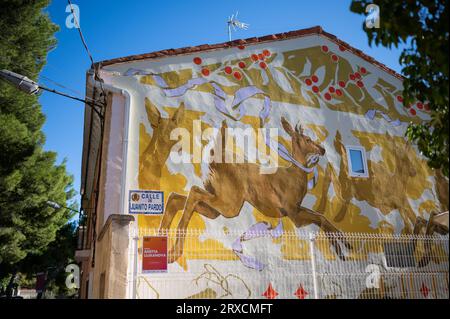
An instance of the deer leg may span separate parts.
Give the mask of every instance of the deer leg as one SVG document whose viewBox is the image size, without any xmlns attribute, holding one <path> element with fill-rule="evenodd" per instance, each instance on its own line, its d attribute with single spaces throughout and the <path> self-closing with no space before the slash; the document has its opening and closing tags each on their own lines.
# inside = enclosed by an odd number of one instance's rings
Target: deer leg
<svg viewBox="0 0 450 319">
<path fill-rule="evenodd" d="M 210 219 L 215 219 L 222 214 L 221 212 L 208 204 L 208 203 L 201 201 L 196 204 L 193 211 L 198 213 L 201 215 L 206 217 Z M 185 237 L 178 237 L 174 246 L 174 247 L 169 255 L 169 258 L 170 262 L 174 262 L 176 260 L 182 255 L 184 242 Z M 180 233 L 179 236 L 181 235 Z"/>
<path fill-rule="evenodd" d="M 175 243 L 171 250 L 169 254 L 169 264 L 175 261 L 182 255 L 185 237 L 184 231 L 186 230 L 195 208 L 200 202 L 205 201 L 212 200 L 215 196 L 197 186 L 193 186 L 186 200 L 183 213 L 177 227 L 178 235 L 176 239 Z M 203 213 L 207 210 L 202 210 Z"/>
<path fill-rule="evenodd" d="M 328 199 L 328 195 L 327 197 L 329 186 L 330 188 L 331 180 L 331 166 L 328 162 L 324 176 L 322 190 L 322 196 L 318 205 L 315 209 L 323 214 L 325 211 Z"/>
<path fill-rule="evenodd" d="M 418 218 L 415 214 L 409 203 L 407 199 L 405 198 L 401 206 L 401 209 L 399 209 L 400 213 L 404 220 L 405 228 L 405 233 L 410 234 L 414 231 L 413 227 L 414 228 Z M 425 221 L 425 225 L 427 224 Z"/>
<path fill-rule="evenodd" d="M 344 218 L 346 214 L 348 206 L 349 206 L 349 202 L 348 201 L 344 201 L 338 212 L 334 218 L 333 220 L 338 223 L 342 221 Z"/>
<path fill-rule="evenodd" d="M 335 192 L 337 198 L 343 203 L 340 209 L 334 218 L 334 222 L 341 222 L 345 217 L 349 203 L 349 200 L 344 199 L 342 188 L 348 189 L 347 184 L 346 182 L 342 181 L 341 180 L 341 179 L 337 177 L 335 172 L 329 163 L 329 166 L 327 166 L 327 170 L 329 168 L 329 176 Z"/>
<path fill-rule="evenodd" d="M 330 222 L 324 215 L 307 208 L 300 206 L 298 211 L 292 216 L 287 215 L 293 220 L 297 227 L 305 226 L 309 224 L 315 224 L 327 232 L 332 232 L 341 233 L 341 231 Z"/>
<path fill-rule="evenodd" d="M 170 229 L 171 224 L 175 216 L 178 211 L 183 209 L 185 205 L 187 198 L 187 196 L 176 193 L 171 193 L 169 196 L 166 207 L 159 229 L 159 231 Z"/>
<path fill-rule="evenodd" d="M 186 203 L 187 196 L 176 193 L 171 193 L 167 202 L 167 206 L 160 225 L 159 229 L 160 231 L 170 229 L 171 224 L 177 212 L 183 209 Z M 200 202 L 195 208 L 195 210 L 204 216 L 213 219 L 217 218 L 221 213 L 210 206 L 203 202 Z"/>
<path fill-rule="evenodd" d="M 425 227 L 427 222 L 426 221 L 425 219 L 419 216 L 420 217 L 417 217 L 415 225 L 413 230 L 413 234 L 417 235 L 420 234 L 420 233 L 424 226 Z"/>
<path fill-rule="evenodd" d="M 419 267 L 423 267 L 427 265 L 431 260 L 432 248 L 431 242 L 427 239 L 425 238 L 423 242 L 424 244 L 424 255 L 421 259 L 418 264 Z M 435 212 L 431 212 L 427 223 L 424 219 L 420 217 L 417 217 L 416 221 L 420 218 L 423 220 L 424 224 L 426 227 L 425 235 L 429 236 L 433 234 L 434 232 L 435 225 L 434 221 L 434 217 L 436 214 Z"/>
<path fill-rule="evenodd" d="M 345 184 L 339 184 L 338 185 L 337 180 L 333 185 L 335 192 L 337 196 L 341 201 L 342 205 L 337 213 L 334 218 L 334 222 L 338 222 L 337 223 L 341 222 L 345 218 L 350 201 L 347 197 L 347 199 L 344 198 L 342 188 Z M 332 176 L 333 179 L 338 179 L 336 178 L 338 177 L 334 176 L 333 171 Z"/>
<path fill-rule="evenodd" d="M 310 224 L 315 224 L 325 231 L 335 233 L 342 234 L 342 232 L 337 228 L 323 215 L 304 207 L 300 206 L 298 211 L 293 214 L 288 212 L 288 216 L 294 223 L 298 227 L 304 226 Z M 341 248 L 337 241 L 337 238 L 332 238 L 330 240 L 336 251 L 340 259 L 345 260 L 345 256 L 342 252 Z M 348 249 L 352 249 L 351 244 L 343 238 L 340 238 L 340 240 Z"/>
<path fill-rule="evenodd" d="M 427 226 L 427 221 L 423 218 L 419 216 L 418 216 L 414 225 L 413 232 L 413 234 L 418 235 L 420 234 L 423 228 Z M 421 260 L 418 262 L 418 266 L 421 267 L 425 266 L 427 264 L 429 260 L 427 260 L 426 256 L 428 253 L 427 249 L 426 251 L 425 249 L 425 256 L 422 256 Z M 414 239 L 413 241 L 414 243 L 414 245 L 417 249 L 417 239 Z"/>
<path fill-rule="evenodd" d="M 203 202 L 200 202 L 195 206 L 194 211 L 210 219 L 215 219 L 222 214 L 221 213 L 221 212 L 216 209 L 208 204 L 202 201 Z"/>
</svg>

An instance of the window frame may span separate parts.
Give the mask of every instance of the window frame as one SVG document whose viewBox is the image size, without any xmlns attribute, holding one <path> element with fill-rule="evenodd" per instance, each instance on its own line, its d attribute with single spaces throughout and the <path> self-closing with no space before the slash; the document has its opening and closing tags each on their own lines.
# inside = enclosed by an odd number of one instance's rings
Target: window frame
<svg viewBox="0 0 450 319">
<path fill-rule="evenodd" d="M 350 177 L 355 177 L 368 178 L 369 176 L 368 166 L 366 152 L 365 148 L 361 146 L 349 145 L 346 148 L 348 167 L 348 173 Z M 350 150 L 358 151 L 360 151 L 362 159 L 364 171 L 366 173 L 360 173 L 354 172 L 352 163 L 351 158 Z"/>
</svg>

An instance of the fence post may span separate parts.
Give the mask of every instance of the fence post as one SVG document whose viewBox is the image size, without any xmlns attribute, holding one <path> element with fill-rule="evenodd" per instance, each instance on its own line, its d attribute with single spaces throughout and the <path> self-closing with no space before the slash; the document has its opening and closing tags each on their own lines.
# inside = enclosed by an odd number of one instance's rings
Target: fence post
<svg viewBox="0 0 450 319">
<path fill-rule="evenodd" d="M 133 299 L 137 299 L 137 283 L 138 263 L 138 242 L 139 238 L 137 234 L 134 234 L 133 237 L 134 246 L 133 248 L 134 252 L 133 269 L 133 284 L 132 297 Z"/>
<path fill-rule="evenodd" d="M 313 279 L 314 299 L 319 299 L 318 294 L 318 289 L 317 276 L 316 269 L 315 254 L 314 250 L 315 246 L 315 233 L 311 232 L 310 234 L 309 232 L 309 243 L 311 259 L 312 273 Z"/>
</svg>

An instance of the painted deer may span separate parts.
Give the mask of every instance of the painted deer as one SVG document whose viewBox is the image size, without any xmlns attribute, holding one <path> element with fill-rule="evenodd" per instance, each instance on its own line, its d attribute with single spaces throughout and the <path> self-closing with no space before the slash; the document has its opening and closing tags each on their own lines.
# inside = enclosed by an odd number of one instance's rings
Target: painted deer
<svg viewBox="0 0 450 319">
<path fill-rule="evenodd" d="M 340 132 L 338 131 L 335 138 L 334 145 L 338 153 L 341 157 L 339 175 L 339 177 L 329 163 L 326 169 L 323 188 L 323 193 L 327 194 L 331 182 L 337 197 L 341 200 L 343 204 L 334 218 L 334 222 L 341 222 L 345 217 L 349 205 L 352 199 L 355 198 L 360 201 L 367 201 L 370 205 L 379 209 L 385 215 L 389 214 L 392 210 L 398 209 L 405 220 L 410 221 L 404 224 L 409 233 L 413 232 L 411 226 L 415 224 L 416 217 L 408 201 L 404 188 L 408 183 L 409 179 L 414 177 L 417 173 L 408 156 L 408 144 L 404 145 L 399 145 L 392 136 L 386 135 L 386 139 L 390 139 L 391 143 L 387 143 L 390 147 L 388 151 L 393 154 L 396 154 L 394 158 L 394 171 L 390 172 L 384 163 L 379 163 L 368 161 L 369 170 L 371 173 L 370 179 L 352 178 L 348 177 L 348 163 L 346 150 L 341 138 Z M 327 204 L 327 199 L 325 195 L 316 209 L 322 212 Z"/>
<path fill-rule="evenodd" d="M 148 120 L 153 129 L 152 137 L 142 154 L 142 159 L 140 160 L 139 175 L 139 183 L 141 188 L 152 188 L 159 187 L 162 169 L 170 153 L 171 148 L 175 145 L 176 140 L 170 140 L 169 138 L 171 131 L 179 126 L 183 119 L 185 109 L 184 102 L 179 106 L 171 118 L 162 118 L 160 113 L 154 104 L 152 104 L 148 98 L 145 98 L 145 106 Z"/>
<path fill-rule="evenodd" d="M 417 235 L 424 234 L 430 236 L 436 233 L 443 235 L 447 235 L 449 232 L 449 212 L 440 212 L 442 213 L 431 212 L 430 216 L 428 221 L 423 218 L 419 216 L 416 222 L 413 233 Z M 419 267 L 423 267 L 427 265 L 431 260 L 432 252 L 432 248 L 431 241 L 425 239 L 423 242 L 425 252 L 418 264 Z"/>
<path fill-rule="evenodd" d="M 243 163 L 237 164 L 212 162 L 209 166 L 209 175 L 204 184 L 204 189 L 197 186 L 192 187 L 187 196 L 175 193 L 170 194 L 160 226 L 161 233 L 165 230 L 170 228 L 172 221 L 179 210 L 184 210 L 177 227 L 180 234 L 171 250 L 169 262 L 174 262 L 182 255 L 184 243 L 183 231 L 187 228 L 194 211 L 210 219 L 214 219 L 221 215 L 228 219 L 238 216 L 244 203 L 248 202 L 266 216 L 274 218 L 289 217 L 297 227 L 315 224 L 327 232 L 340 232 L 337 228 L 323 215 L 302 206 L 301 203 L 307 192 L 307 173 L 303 170 L 294 165 L 287 167 L 278 168 L 274 174 L 260 174 L 260 167 L 254 163 Z M 308 160 L 311 156 L 321 156 L 325 155 L 325 149 L 303 134 L 303 129 L 299 126 L 294 130 L 285 118 L 281 118 L 282 126 L 291 138 L 293 158 L 306 167 Z M 340 257 L 344 259 L 341 249 L 336 240 L 332 243 Z M 222 125 L 221 132 L 224 139 L 226 126 Z M 350 248 L 349 244 L 345 242 L 346 248 Z"/>
<path fill-rule="evenodd" d="M 449 209 L 449 179 L 443 174 L 442 169 L 436 169 L 435 172 L 435 180 L 436 182 L 435 187 L 438 201 L 440 202 L 440 211 L 448 211 Z"/>
<path fill-rule="evenodd" d="M 449 212 L 448 211 L 440 213 L 432 212 L 431 213 L 428 221 L 421 217 L 417 217 L 417 221 L 415 225 L 413 233 L 416 234 L 423 234 L 423 230 L 425 229 L 425 235 L 432 235 L 436 232 L 442 235 L 445 235 L 449 233 Z"/>
</svg>

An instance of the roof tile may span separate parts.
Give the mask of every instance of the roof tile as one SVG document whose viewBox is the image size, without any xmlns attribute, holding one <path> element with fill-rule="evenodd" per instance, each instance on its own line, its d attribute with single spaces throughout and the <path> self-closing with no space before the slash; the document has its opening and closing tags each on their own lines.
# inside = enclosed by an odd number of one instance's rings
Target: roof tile
<svg viewBox="0 0 450 319">
<path fill-rule="evenodd" d="M 336 44 L 344 46 L 347 50 L 367 61 L 379 67 L 386 72 L 402 80 L 403 80 L 403 76 L 399 74 L 385 65 L 377 61 L 372 57 L 367 55 L 360 50 L 353 47 L 347 43 L 337 38 L 336 36 L 325 31 L 319 26 L 309 28 L 263 36 L 244 39 L 239 39 L 228 42 L 210 45 L 208 44 L 175 49 L 167 49 L 150 53 L 134 55 L 106 60 L 95 63 L 95 66 L 104 66 L 132 61 L 168 56 L 180 55 L 203 51 L 208 51 L 217 49 L 226 48 L 242 45 L 248 45 L 260 43 L 293 38 L 316 34 L 321 35 L 336 43 Z"/>
</svg>

